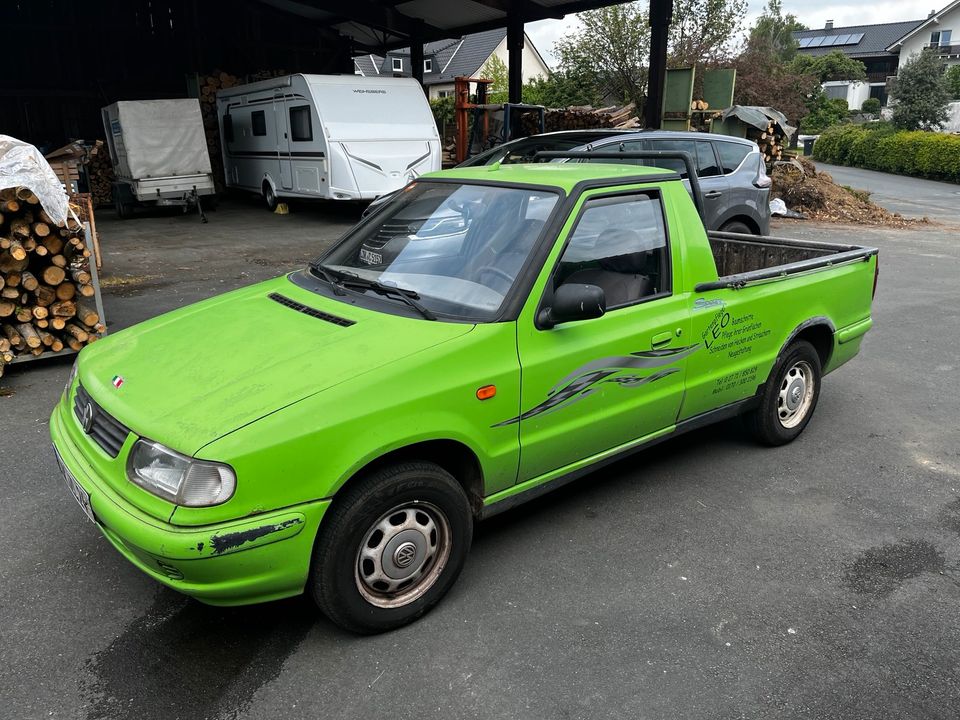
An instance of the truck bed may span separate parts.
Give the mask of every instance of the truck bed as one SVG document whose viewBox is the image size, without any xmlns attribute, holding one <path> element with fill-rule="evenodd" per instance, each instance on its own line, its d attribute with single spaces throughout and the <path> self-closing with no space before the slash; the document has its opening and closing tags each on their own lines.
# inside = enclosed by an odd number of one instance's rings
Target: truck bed
<svg viewBox="0 0 960 720">
<path fill-rule="evenodd" d="M 708 237 L 719 277 L 717 282 L 700 283 L 695 290 L 702 291 L 725 287 L 739 287 L 753 281 L 787 276 L 837 264 L 867 259 L 878 252 L 876 248 L 765 236 L 760 236 L 720 232 L 708 232 Z"/>
</svg>

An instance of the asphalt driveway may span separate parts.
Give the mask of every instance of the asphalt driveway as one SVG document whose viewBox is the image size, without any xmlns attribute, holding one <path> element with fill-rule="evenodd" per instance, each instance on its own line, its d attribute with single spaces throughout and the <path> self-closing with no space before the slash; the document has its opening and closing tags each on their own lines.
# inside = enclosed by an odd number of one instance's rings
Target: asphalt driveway
<svg viewBox="0 0 960 720">
<path fill-rule="evenodd" d="M 891 211 L 910 217 L 924 217 L 943 222 L 960 222 L 960 185 L 848 167 L 829 165 L 817 162 L 816 167 L 831 174 L 837 183 L 870 192 L 872 201 Z"/>
<path fill-rule="evenodd" d="M 815 419 L 797 442 L 780 449 L 759 448 L 732 421 L 674 440 L 480 526 L 471 556 L 458 584 L 435 611 L 411 627 L 373 638 L 354 638 L 319 618 L 305 599 L 227 610 L 206 607 L 155 584 L 121 558 L 85 518 L 60 480 L 48 440 L 47 417 L 71 365 L 61 360 L 8 369 L 0 399 L 0 678 L 0 717 L 141 720 L 188 718 L 706 718 L 956 718 L 960 705 L 960 414 L 954 390 L 958 373 L 960 246 L 950 229 L 890 230 L 796 224 L 778 224 L 776 234 L 874 244 L 882 249 L 875 329 L 866 337 L 861 357 L 826 379 Z M 120 223 L 101 216 L 109 288 L 103 300 L 113 329 L 296 266 L 333 240 L 353 219 L 350 210 L 309 209 L 284 218 L 247 206 L 226 204 L 205 227 L 175 215 Z"/>
</svg>

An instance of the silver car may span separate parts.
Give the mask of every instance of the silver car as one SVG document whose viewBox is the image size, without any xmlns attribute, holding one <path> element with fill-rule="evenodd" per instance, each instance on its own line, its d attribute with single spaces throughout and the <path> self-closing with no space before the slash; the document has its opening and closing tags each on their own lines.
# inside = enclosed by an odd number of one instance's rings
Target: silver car
<svg viewBox="0 0 960 720">
<path fill-rule="evenodd" d="M 639 131 L 601 139 L 579 147 L 577 151 L 683 151 L 695 158 L 704 205 L 705 226 L 711 230 L 768 236 L 770 219 L 769 200 L 771 181 L 767 175 L 763 156 L 755 142 L 727 136 L 692 132 L 658 131 Z M 686 175 L 683 163 L 678 160 L 650 160 L 624 159 L 623 163 L 653 165 L 677 171 L 682 176 Z M 610 159 L 598 159 L 592 162 L 618 162 Z"/>
</svg>

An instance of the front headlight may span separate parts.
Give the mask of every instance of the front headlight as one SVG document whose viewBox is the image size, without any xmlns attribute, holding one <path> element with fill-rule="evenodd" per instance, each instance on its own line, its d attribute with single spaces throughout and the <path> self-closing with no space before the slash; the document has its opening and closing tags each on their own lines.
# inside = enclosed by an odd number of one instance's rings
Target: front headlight
<svg viewBox="0 0 960 720">
<path fill-rule="evenodd" d="M 69 400 L 70 391 L 75 380 L 77 376 L 79 357 L 74 363 L 71 369 L 65 385 L 63 396 Z"/>
<path fill-rule="evenodd" d="M 231 498 L 236 488 L 236 476 L 228 465 L 192 458 L 178 453 L 160 444 L 140 438 L 134 445 L 130 452 L 127 463 L 128 479 L 152 493 L 181 506 L 200 507 L 220 504 Z"/>
</svg>

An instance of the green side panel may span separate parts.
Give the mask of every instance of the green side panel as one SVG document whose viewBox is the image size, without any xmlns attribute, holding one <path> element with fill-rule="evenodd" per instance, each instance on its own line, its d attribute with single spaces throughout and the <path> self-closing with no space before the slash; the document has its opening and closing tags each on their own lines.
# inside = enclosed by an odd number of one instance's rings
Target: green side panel
<svg viewBox="0 0 960 720">
<path fill-rule="evenodd" d="M 692 101 L 695 75 L 695 68 L 668 69 L 666 75 L 663 112 L 665 116 L 669 113 L 682 113 L 689 115 Z"/>
<path fill-rule="evenodd" d="M 703 74 L 703 88 L 702 99 L 708 103 L 710 109 L 724 109 L 732 106 L 736 81 L 736 68 L 707 70 Z"/>
<path fill-rule="evenodd" d="M 669 131 L 690 131 L 690 119 L 662 119 L 662 129 Z"/>
<path fill-rule="evenodd" d="M 715 119 L 711 124 L 711 133 L 741 138 L 746 138 L 747 125 L 735 118 L 731 117 L 726 120 Z"/>
</svg>

